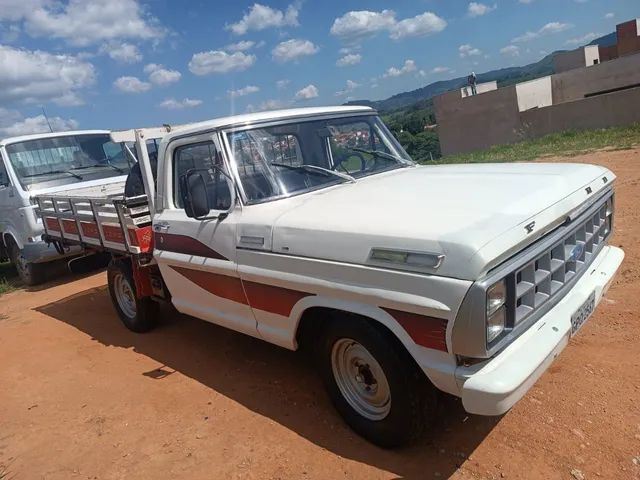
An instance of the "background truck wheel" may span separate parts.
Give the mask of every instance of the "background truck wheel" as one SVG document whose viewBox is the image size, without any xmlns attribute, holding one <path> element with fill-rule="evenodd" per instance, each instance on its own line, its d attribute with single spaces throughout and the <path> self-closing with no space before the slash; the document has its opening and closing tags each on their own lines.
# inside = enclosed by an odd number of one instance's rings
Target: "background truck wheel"
<svg viewBox="0 0 640 480">
<path fill-rule="evenodd" d="M 129 259 L 119 260 L 112 259 L 108 266 L 107 272 L 108 278 L 108 285 L 112 302 L 120 318 L 127 328 L 135 332 L 140 333 L 146 332 L 154 328 L 157 323 L 158 311 L 158 304 L 149 298 L 139 299 L 136 294 L 135 284 Z"/>
<path fill-rule="evenodd" d="M 16 244 L 11 242 L 9 246 L 9 255 L 11 262 L 15 267 L 21 282 L 28 286 L 34 286 L 44 282 L 46 278 L 43 266 L 42 265 L 28 262 Z"/>
<path fill-rule="evenodd" d="M 434 416 L 436 404 L 436 391 L 399 341 L 382 328 L 373 325 L 366 319 L 344 315 L 331 321 L 325 333 L 319 352 L 320 370 L 330 398 L 338 411 L 353 430 L 373 443 L 386 448 L 398 447 L 415 441 L 422 435 Z"/>
</svg>

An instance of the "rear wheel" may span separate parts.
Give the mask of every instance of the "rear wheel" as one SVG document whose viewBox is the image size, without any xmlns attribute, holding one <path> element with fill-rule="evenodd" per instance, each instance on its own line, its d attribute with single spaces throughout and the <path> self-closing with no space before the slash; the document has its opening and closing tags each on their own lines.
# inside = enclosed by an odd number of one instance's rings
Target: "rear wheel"
<svg viewBox="0 0 640 480">
<path fill-rule="evenodd" d="M 138 333 L 146 332 L 154 328 L 157 324 L 158 310 L 158 304 L 150 298 L 138 298 L 132 272 L 131 264 L 129 259 L 122 259 L 120 260 L 112 259 L 108 267 L 107 273 L 109 290 L 112 302 L 120 318 L 126 327 L 131 330 Z"/>
<path fill-rule="evenodd" d="M 390 333 L 362 318 L 345 315 L 333 320 L 328 327 L 319 353 L 320 369 L 329 395 L 336 408 L 352 429 L 373 443 L 386 448 L 398 447 L 415 441 L 423 434 L 433 418 L 436 405 L 436 391 L 400 343 Z"/>
<path fill-rule="evenodd" d="M 17 271 L 19 277 L 22 282 L 23 283 L 28 286 L 34 286 L 44 282 L 46 278 L 43 266 L 39 264 L 28 262 L 16 244 L 12 242 L 9 247 L 9 253 L 10 259 Z"/>
</svg>

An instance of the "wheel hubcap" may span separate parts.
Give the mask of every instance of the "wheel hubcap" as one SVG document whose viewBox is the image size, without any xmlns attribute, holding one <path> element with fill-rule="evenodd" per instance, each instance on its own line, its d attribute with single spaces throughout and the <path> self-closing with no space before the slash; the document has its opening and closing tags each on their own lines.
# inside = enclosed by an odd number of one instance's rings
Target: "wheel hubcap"
<svg viewBox="0 0 640 480">
<path fill-rule="evenodd" d="M 119 307 L 126 316 L 133 319 L 136 315 L 136 300 L 132 289 L 128 281 L 123 274 L 117 273 L 113 281 L 115 294 Z"/>
<path fill-rule="evenodd" d="M 359 414 L 371 420 L 382 420 L 388 415 L 391 405 L 391 397 L 389 385 L 381 366 L 365 347 L 352 339 L 344 338 L 336 341 L 332 349 L 331 359 L 333 374 L 337 385 L 343 396 L 354 410 Z"/>
</svg>

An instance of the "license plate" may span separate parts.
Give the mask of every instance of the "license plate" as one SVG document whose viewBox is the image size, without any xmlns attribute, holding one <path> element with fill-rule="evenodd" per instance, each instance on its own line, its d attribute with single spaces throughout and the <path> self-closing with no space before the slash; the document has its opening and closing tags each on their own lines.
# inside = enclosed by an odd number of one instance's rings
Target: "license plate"
<svg viewBox="0 0 640 480">
<path fill-rule="evenodd" d="M 590 294 L 590 295 L 587 299 L 574 313 L 571 317 L 572 335 L 574 335 L 582 326 L 591 315 L 595 308 L 595 291 Z"/>
</svg>

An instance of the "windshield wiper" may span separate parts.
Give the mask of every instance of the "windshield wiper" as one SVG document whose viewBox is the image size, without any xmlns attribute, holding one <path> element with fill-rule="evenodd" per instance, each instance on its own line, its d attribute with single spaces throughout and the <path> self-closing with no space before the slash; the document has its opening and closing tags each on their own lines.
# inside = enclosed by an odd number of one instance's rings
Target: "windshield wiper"
<svg viewBox="0 0 640 480">
<path fill-rule="evenodd" d="M 305 164 L 297 166 L 273 162 L 270 165 L 278 167 L 282 167 L 294 170 L 301 170 L 317 172 L 323 173 L 329 176 L 329 175 L 336 176 L 340 178 L 344 179 L 352 183 L 356 183 L 356 179 L 350 175 L 332 170 L 323 167 L 312 165 Z"/>
<path fill-rule="evenodd" d="M 125 173 L 125 170 L 110 163 L 105 163 L 103 164 L 97 164 L 85 165 L 78 167 L 74 167 L 71 169 L 75 170 L 79 170 L 93 168 L 103 168 L 108 167 L 113 169 L 119 172 L 120 173 Z"/>
<path fill-rule="evenodd" d="M 387 159 L 396 161 L 404 165 L 409 166 L 413 163 L 401 157 L 395 155 L 380 151 L 374 150 L 370 150 L 357 147 L 346 147 L 347 150 L 353 151 L 361 153 L 365 153 L 371 155 L 375 157 Z"/>
<path fill-rule="evenodd" d="M 72 176 L 80 180 L 84 180 L 82 176 L 70 171 L 66 170 L 52 170 L 52 171 L 36 173 L 34 174 L 24 175 L 21 177 L 26 178 L 38 177 L 55 174 L 67 174 Z"/>
</svg>

